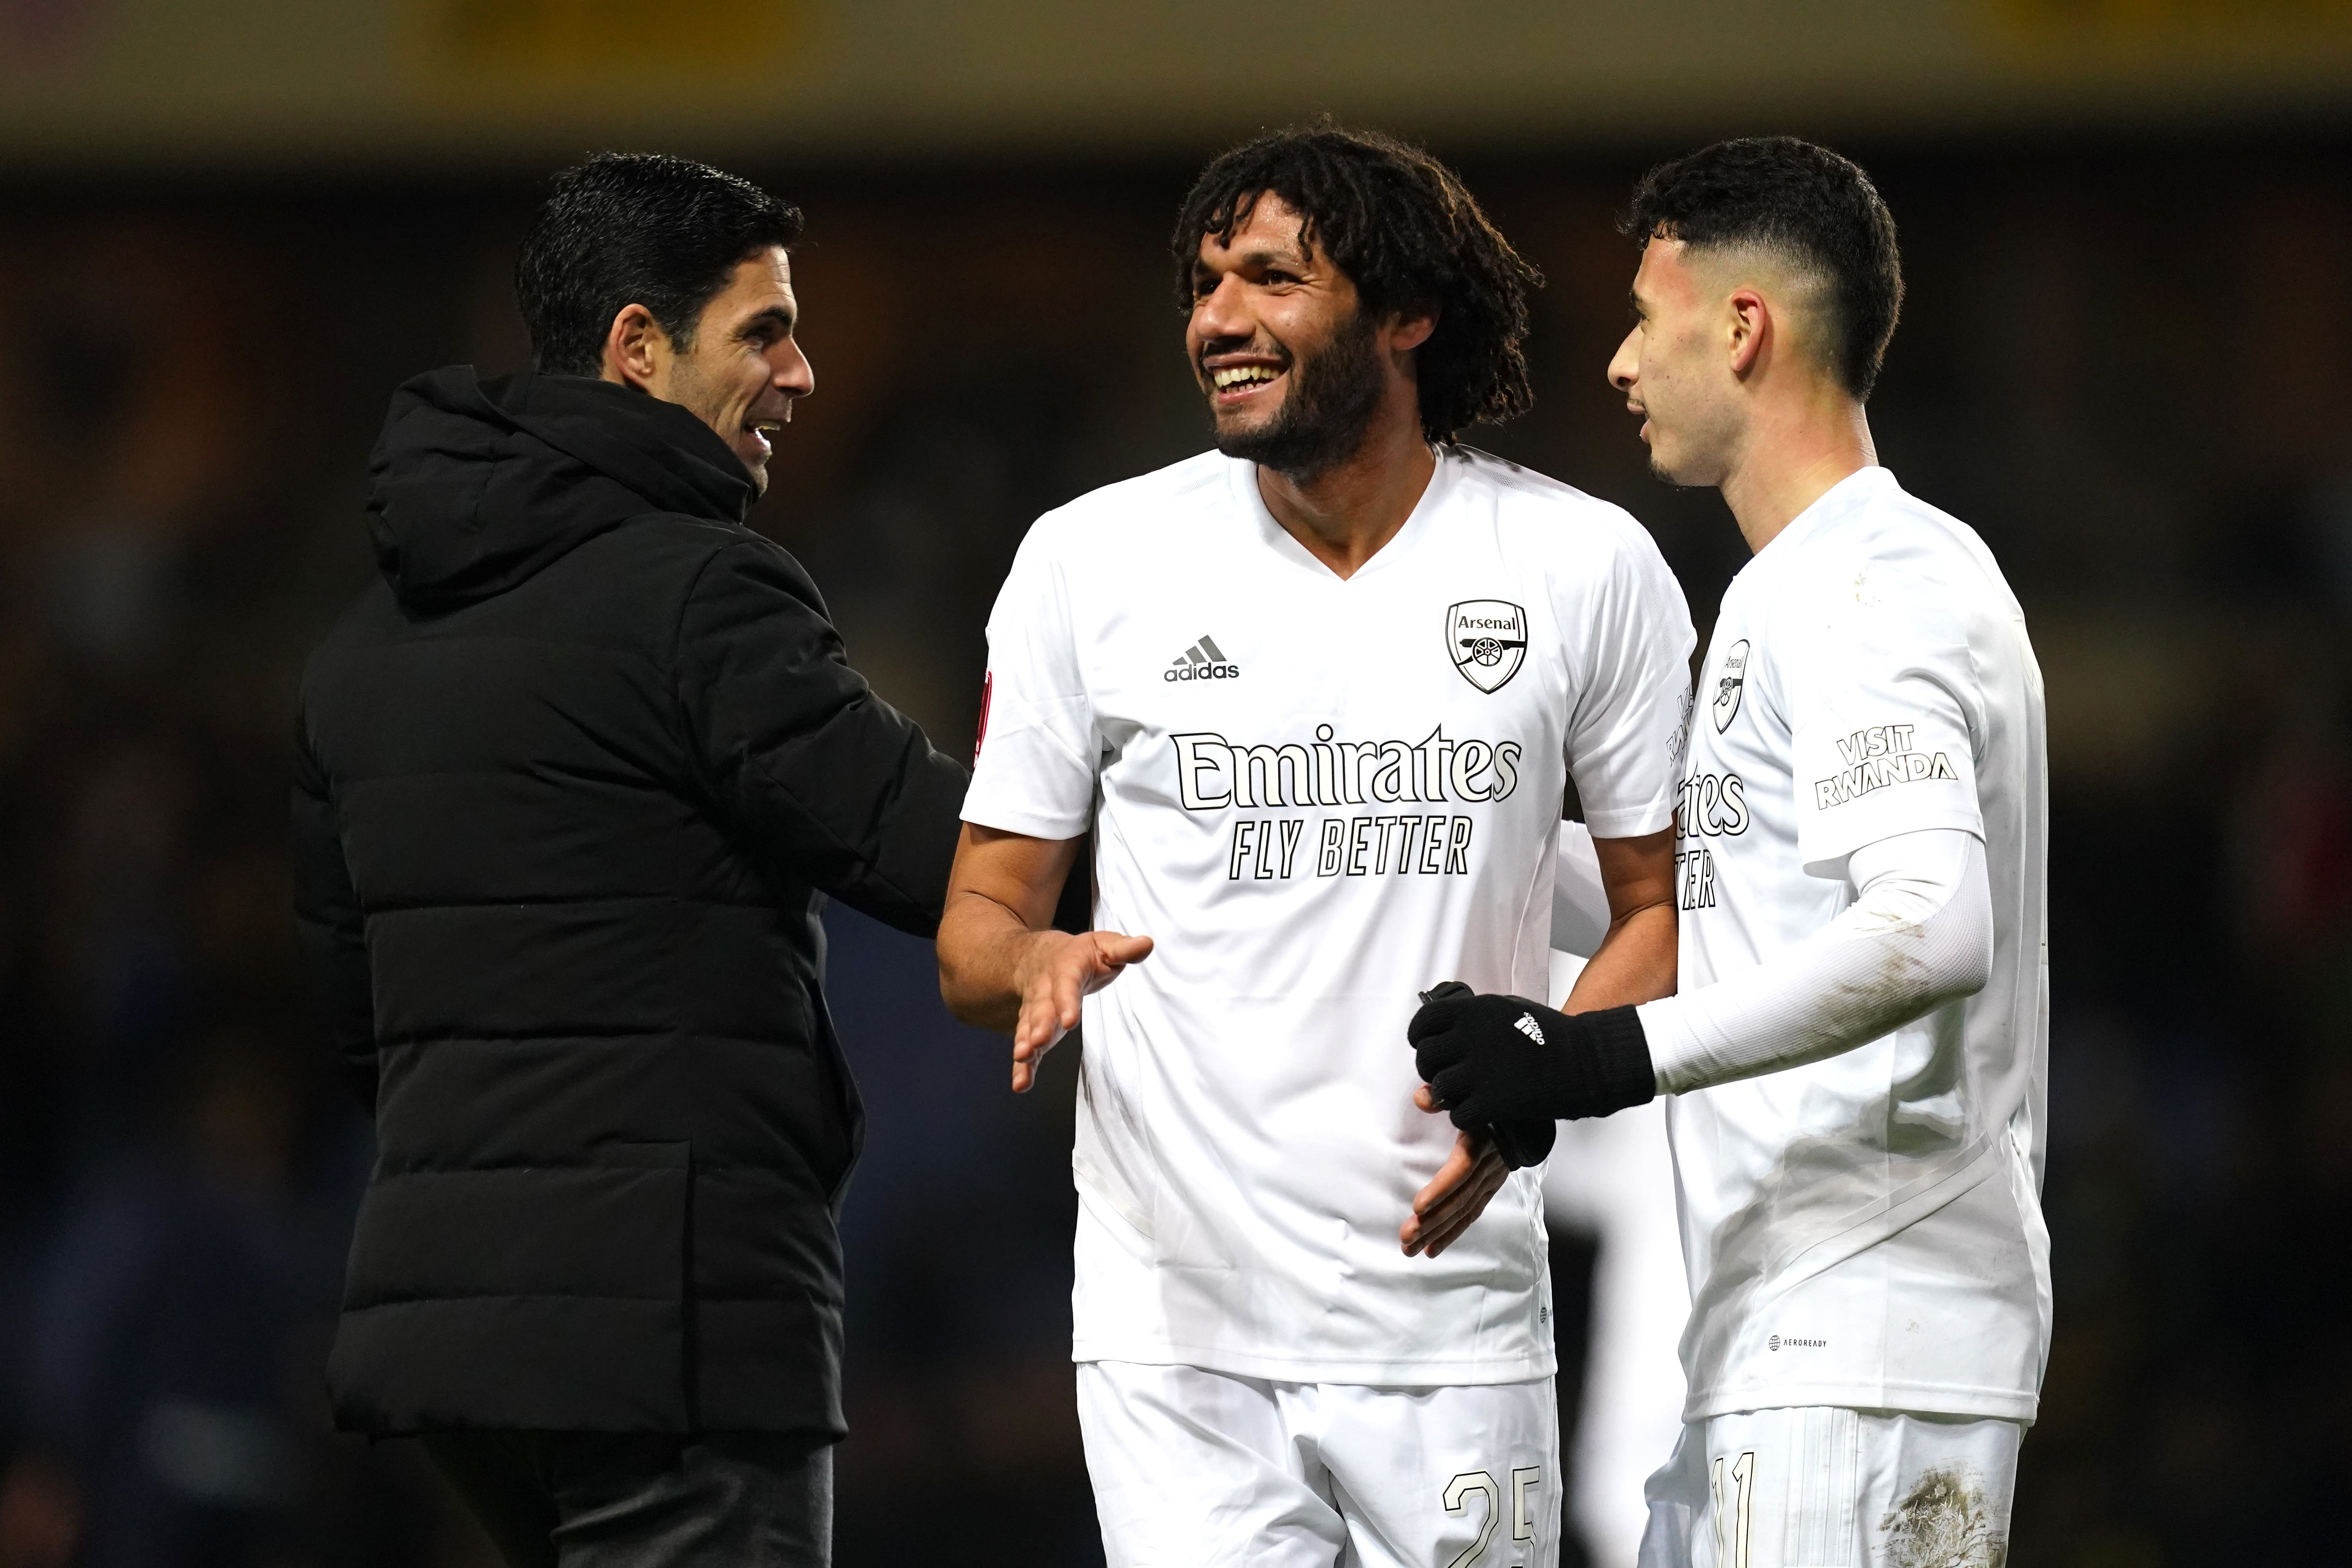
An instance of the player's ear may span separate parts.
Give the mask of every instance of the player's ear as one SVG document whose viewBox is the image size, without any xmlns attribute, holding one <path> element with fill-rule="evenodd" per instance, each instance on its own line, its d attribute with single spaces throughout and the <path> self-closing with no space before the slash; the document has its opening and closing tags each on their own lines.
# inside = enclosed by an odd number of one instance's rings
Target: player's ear
<svg viewBox="0 0 2352 1568">
<path fill-rule="evenodd" d="M 611 324 L 603 348 L 601 379 L 648 391 L 657 374 L 662 352 L 668 347 L 667 335 L 648 308 L 634 302 L 621 308 Z"/>
<path fill-rule="evenodd" d="M 1763 296 L 1751 287 L 1733 290 L 1727 301 L 1726 345 L 1729 355 L 1729 367 L 1734 376 L 1744 379 L 1754 369 L 1767 339 L 1772 334 L 1773 322 L 1770 309 Z"/>
<path fill-rule="evenodd" d="M 1439 313 L 1435 306 L 1416 306 L 1402 311 L 1392 318 L 1387 331 L 1390 351 L 1398 353 L 1408 353 L 1424 344 L 1433 333 L 1439 321 Z"/>
</svg>

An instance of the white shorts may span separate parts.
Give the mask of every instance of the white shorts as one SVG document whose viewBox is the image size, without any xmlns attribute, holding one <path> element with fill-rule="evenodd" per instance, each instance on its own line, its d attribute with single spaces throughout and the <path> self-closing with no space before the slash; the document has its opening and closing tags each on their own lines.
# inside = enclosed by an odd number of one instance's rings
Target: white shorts
<svg viewBox="0 0 2352 1568">
<path fill-rule="evenodd" d="M 1641 1548 L 1640 1568 L 1997 1568 L 2005 1559 L 2021 1424 L 2005 1419 L 1944 1416 L 1823 1407 L 1796 1407 L 1733 1414 L 1686 1424 L 1672 1459 L 1646 1483 L 1651 1520 Z"/>
<path fill-rule="evenodd" d="M 1217 1563 L 1271 1568 L 1556 1568 L 1561 1509 L 1554 1381 L 1408 1389 L 1267 1382 L 1186 1366 L 1097 1362 L 1077 1365 L 1077 1405 L 1109 1568 L 1207 1568 Z"/>
</svg>

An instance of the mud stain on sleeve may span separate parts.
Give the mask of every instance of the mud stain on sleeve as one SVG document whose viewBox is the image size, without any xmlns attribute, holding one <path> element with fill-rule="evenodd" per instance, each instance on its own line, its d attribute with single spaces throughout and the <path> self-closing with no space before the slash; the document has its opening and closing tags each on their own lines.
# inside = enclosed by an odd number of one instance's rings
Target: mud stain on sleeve
<svg viewBox="0 0 2352 1568">
<path fill-rule="evenodd" d="M 1953 1466 L 1929 1468 L 1880 1523 L 1888 1568 L 2002 1568 L 2007 1559 L 2007 1537 L 1987 1504 L 1981 1479 L 1966 1467 Z"/>
</svg>

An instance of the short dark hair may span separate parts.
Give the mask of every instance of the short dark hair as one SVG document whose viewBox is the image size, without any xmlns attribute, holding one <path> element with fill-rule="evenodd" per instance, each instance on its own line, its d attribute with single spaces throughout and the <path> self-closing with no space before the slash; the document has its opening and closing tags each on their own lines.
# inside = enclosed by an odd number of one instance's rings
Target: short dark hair
<svg viewBox="0 0 2352 1568">
<path fill-rule="evenodd" d="M 1854 397 L 1866 400 L 1874 387 L 1899 314 L 1904 289 L 1895 222 L 1867 174 L 1853 162 L 1825 148 L 1789 136 L 1726 140 L 1652 169 L 1637 184 L 1631 206 L 1620 227 L 1641 245 L 1660 235 L 1696 248 L 1755 246 L 1781 252 L 1824 275 L 1830 297 L 1827 353 L 1830 369 Z"/>
<path fill-rule="evenodd" d="M 693 328 L 704 306 L 726 287 L 737 264 L 767 247 L 788 247 L 801 236 L 803 221 L 799 210 L 740 178 L 702 163 L 658 153 L 601 153 L 554 176 L 551 191 L 523 241 L 516 269 L 516 296 L 541 372 L 593 377 L 600 373 L 604 342 L 614 317 L 629 303 L 643 304 L 681 350 L 691 350 Z"/>
<path fill-rule="evenodd" d="M 1427 309 L 1436 315 L 1436 329 L 1416 354 L 1418 397 L 1423 432 L 1433 442 L 1449 445 L 1474 422 L 1499 423 L 1525 412 L 1533 403 L 1523 344 L 1528 323 L 1528 293 L 1543 280 L 1491 224 L 1456 174 L 1422 150 L 1380 132 L 1345 128 L 1328 121 L 1273 132 L 1219 155 L 1201 174 L 1181 205 L 1172 237 L 1180 302 L 1189 309 L 1200 241 L 1213 233 L 1224 244 L 1245 224 L 1258 196 L 1270 193 L 1303 216 L 1302 240 L 1315 240 L 1353 282 L 1367 313 Z"/>
</svg>

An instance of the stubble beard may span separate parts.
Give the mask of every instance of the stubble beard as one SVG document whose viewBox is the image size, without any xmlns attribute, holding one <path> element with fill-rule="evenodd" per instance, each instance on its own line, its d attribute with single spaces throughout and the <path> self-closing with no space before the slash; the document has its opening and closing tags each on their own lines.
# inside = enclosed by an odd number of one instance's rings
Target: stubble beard
<svg viewBox="0 0 2352 1568">
<path fill-rule="evenodd" d="M 690 354 L 682 355 L 672 373 L 669 388 L 670 399 L 688 408 L 724 441 L 748 473 L 757 497 L 763 497 L 769 486 L 769 467 L 775 456 L 773 446 L 780 437 L 770 436 L 771 450 L 764 456 L 755 458 L 740 450 L 737 443 L 741 439 L 740 427 L 731 433 L 720 426 L 727 404 L 720 389 L 715 389 Z"/>
<path fill-rule="evenodd" d="M 1653 478 L 1671 488 L 1681 490 L 1712 488 L 1717 480 L 1690 477 L 1695 465 L 1688 453 L 1685 453 L 1681 463 L 1672 468 L 1660 458 L 1653 447 L 1646 464 Z"/>
<path fill-rule="evenodd" d="M 1378 354 L 1373 324 L 1360 307 L 1341 326 L 1328 347 L 1310 356 L 1295 356 L 1290 366 L 1292 384 L 1283 405 L 1272 420 L 1256 429 L 1218 433 L 1216 447 L 1225 456 L 1255 463 L 1297 483 L 1309 482 L 1351 460 L 1365 446 L 1385 391 L 1384 369 Z"/>
</svg>

